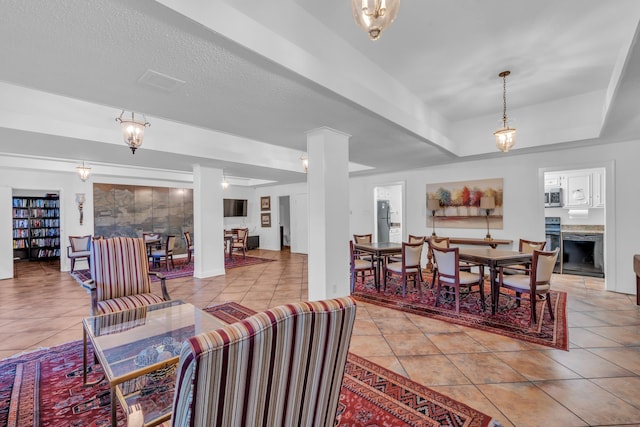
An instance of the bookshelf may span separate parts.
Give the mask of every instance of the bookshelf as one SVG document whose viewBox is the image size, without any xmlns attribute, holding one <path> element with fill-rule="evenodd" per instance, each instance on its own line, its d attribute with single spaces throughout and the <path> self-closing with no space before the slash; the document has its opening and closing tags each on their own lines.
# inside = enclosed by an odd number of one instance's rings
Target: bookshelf
<svg viewBox="0 0 640 427">
<path fill-rule="evenodd" d="M 31 260 L 60 258 L 60 237 L 59 196 L 33 197 L 27 197 L 13 196 L 12 201 L 13 229 L 13 241 L 14 257 Z"/>
</svg>

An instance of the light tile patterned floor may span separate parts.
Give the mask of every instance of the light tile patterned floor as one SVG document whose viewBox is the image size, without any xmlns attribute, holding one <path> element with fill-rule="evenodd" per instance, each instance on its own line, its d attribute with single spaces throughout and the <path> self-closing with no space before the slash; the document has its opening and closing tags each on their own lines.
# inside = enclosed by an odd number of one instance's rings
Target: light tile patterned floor
<svg viewBox="0 0 640 427">
<path fill-rule="evenodd" d="M 357 321 L 351 343 L 351 351 L 474 407 L 497 418 L 506 426 L 527 426 L 640 425 L 640 308 L 635 305 L 635 297 L 602 291 L 603 280 L 576 276 L 555 276 L 553 288 L 569 292 L 568 313 L 570 352 L 554 350 L 459 326 L 362 303 L 358 307 Z M 35 263 L 19 263 L 18 278 L 0 281 L 0 358 L 24 351 L 58 344 L 82 338 L 81 319 L 88 315 L 89 296 L 68 273 L 59 273 L 57 264 Z M 183 278 L 167 281 L 172 298 L 186 300 L 201 308 L 225 301 L 235 301 L 256 310 L 307 299 L 307 256 L 285 252 L 254 250 L 249 255 L 273 258 L 275 262 L 229 270 L 227 275 L 208 279 Z"/>
</svg>

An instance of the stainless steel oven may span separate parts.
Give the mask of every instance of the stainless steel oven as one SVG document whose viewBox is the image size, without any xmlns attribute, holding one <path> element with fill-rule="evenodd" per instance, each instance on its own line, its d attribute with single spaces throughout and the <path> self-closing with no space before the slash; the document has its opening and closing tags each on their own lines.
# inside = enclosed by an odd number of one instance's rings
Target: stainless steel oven
<svg viewBox="0 0 640 427">
<path fill-rule="evenodd" d="M 545 227 L 546 243 L 545 250 L 549 251 L 560 247 L 560 253 L 562 253 L 562 249 L 561 247 L 562 243 L 561 238 L 561 217 L 545 217 Z M 562 264 L 561 266 L 562 257 L 558 256 L 554 269 L 554 273 L 562 273 Z"/>
<path fill-rule="evenodd" d="M 545 198 L 545 207 L 562 207 L 562 192 L 561 188 L 549 188 L 545 190 L 544 196 Z"/>
</svg>

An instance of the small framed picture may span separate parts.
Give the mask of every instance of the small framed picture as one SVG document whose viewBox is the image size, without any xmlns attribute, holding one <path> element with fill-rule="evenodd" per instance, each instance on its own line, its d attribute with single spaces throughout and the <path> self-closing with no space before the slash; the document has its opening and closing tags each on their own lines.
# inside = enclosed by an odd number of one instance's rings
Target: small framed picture
<svg viewBox="0 0 640 427">
<path fill-rule="evenodd" d="M 270 209 L 270 196 L 265 196 L 260 198 L 261 202 L 260 204 L 261 208 L 261 211 L 269 211 Z"/>
<path fill-rule="evenodd" d="M 261 226 L 264 227 L 271 227 L 271 214 L 269 213 L 261 213 Z"/>
</svg>

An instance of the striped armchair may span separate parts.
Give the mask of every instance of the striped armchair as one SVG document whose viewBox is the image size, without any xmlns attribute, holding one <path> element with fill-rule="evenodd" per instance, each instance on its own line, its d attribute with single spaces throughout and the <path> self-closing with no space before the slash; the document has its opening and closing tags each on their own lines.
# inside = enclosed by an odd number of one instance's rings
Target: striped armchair
<svg viewBox="0 0 640 427">
<path fill-rule="evenodd" d="M 171 426 L 259 426 L 333 426 L 335 418 L 356 310 L 355 301 L 349 297 L 336 299 L 283 305 L 257 314 L 226 327 L 190 338 L 183 345 L 176 377 L 176 391 L 171 422 Z"/>
<path fill-rule="evenodd" d="M 86 281 L 84 285 L 91 293 L 91 316 L 140 307 L 165 301 L 170 299 L 167 290 L 164 276 L 159 273 L 150 272 L 147 257 L 146 246 L 144 240 L 140 238 L 118 237 L 102 240 L 92 240 L 91 245 L 91 280 Z M 151 274 L 155 275 L 160 279 L 162 291 L 162 297 L 151 293 Z"/>
</svg>

